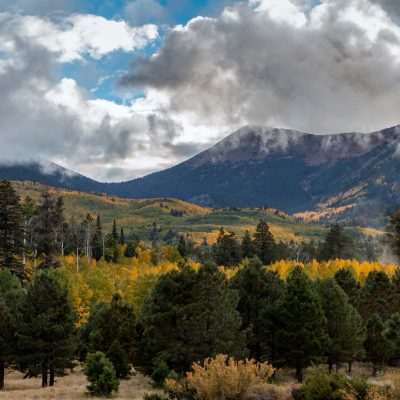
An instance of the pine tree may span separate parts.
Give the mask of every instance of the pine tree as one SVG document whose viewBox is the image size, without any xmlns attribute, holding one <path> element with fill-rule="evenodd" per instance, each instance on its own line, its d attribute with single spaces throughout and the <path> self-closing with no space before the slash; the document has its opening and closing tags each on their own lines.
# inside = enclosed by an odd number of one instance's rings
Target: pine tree
<svg viewBox="0 0 400 400">
<path fill-rule="evenodd" d="M 321 252 L 320 257 L 321 260 L 342 259 L 350 259 L 355 258 L 356 254 L 356 250 L 353 239 L 344 233 L 343 228 L 338 225 L 333 225 L 330 229 L 326 236 Z"/>
<path fill-rule="evenodd" d="M 275 347 L 276 336 L 274 327 L 271 324 L 271 320 L 277 311 L 278 303 L 282 298 L 284 291 L 284 283 L 275 272 L 265 270 L 262 266 L 261 262 L 257 258 L 251 260 L 249 264 L 239 271 L 231 280 L 231 287 L 238 291 L 239 297 L 237 309 L 240 313 L 242 318 L 242 331 L 246 331 L 247 347 L 250 352 L 250 357 L 260 361 L 265 358 L 274 363 L 276 350 Z"/>
<path fill-rule="evenodd" d="M 334 276 L 335 280 L 344 291 L 348 297 L 350 303 L 355 307 L 357 307 L 360 299 L 360 295 L 361 287 L 355 278 L 354 270 L 346 268 L 342 268 L 337 271 Z"/>
<path fill-rule="evenodd" d="M 117 227 L 116 221 L 114 218 L 112 232 L 111 234 L 114 245 L 118 244 L 119 238 Z"/>
<path fill-rule="evenodd" d="M 23 274 L 25 275 L 25 271 L 27 256 L 30 253 L 34 253 L 36 247 L 34 237 L 34 222 L 37 210 L 32 198 L 27 196 L 24 201 L 22 205 L 23 244 L 23 253 L 22 258 L 23 270 L 24 270 Z"/>
<path fill-rule="evenodd" d="M 81 328 L 80 337 L 80 359 L 85 359 L 87 353 L 100 351 L 108 355 L 112 361 L 119 377 L 124 379 L 129 371 L 128 362 L 133 362 L 135 358 L 136 344 L 135 331 L 136 321 L 136 317 L 131 306 L 123 302 L 120 294 L 115 294 L 112 299 L 111 303 L 101 303 L 94 307 L 90 315 L 88 322 Z M 118 347 L 123 348 L 121 352 Z"/>
<path fill-rule="evenodd" d="M 278 332 L 279 342 L 279 352 L 286 366 L 295 368 L 297 379 L 301 382 L 303 378 L 303 369 L 313 362 L 321 360 L 323 352 L 328 340 L 326 332 L 326 323 L 319 297 L 314 288 L 312 283 L 303 270 L 299 267 L 295 267 L 290 273 L 287 279 L 287 285 L 286 290 L 280 310 L 280 328 Z"/>
<path fill-rule="evenodd" d="M 384 365 L 386 361 L 390 358 L 394 351 L 394 347 L 393 343 L 384 336 L 384 325 L 381 318 L 378 314 L 373 314 L 371 318 L 367 321 L 367 334 L 365 344 L 364 344 L 366 352 L 366 360 L 372 363 L 372 370 L 373 376 L 376 376 L 378 369 Z"/>
<path fill-rule="evenodd" d="M 24 278 L 24 274 L 22 262 L 23 250 L 23 238 L 22 211 L 20 203 L 20 199 L 9 181 L 3 180 L 0 183 L 0 268 L 8 269 L 13 273 L 21 278 Z"/>
<path fill-rule="evenodd" d="M 241 320 L 236 308 L 238 299 L 236 293 L 229 288 L 224 275 L 216 267 L 204 266 L 197 272 L 188 267 L 184 267 L 179 271 L 172 271 L 162 276 L 155 286 L 151 296 L 143 308 L 141 317 L 142 337 L 140 353 L 143 357 L 142 364 L 151 370 L 153 365 L 146 365 L 149 361 L 154 363 L 153 367 L 161 361 L 165 362 L 169 368 L 181 372 L 187 371 L 193 362 L 203 360 L 207 357 L 222 353 L 242 357 L 244 353 L 244 338 L 240 331 Z"/>
<path fill-rule="evenodd" d="M 17 349 L 16 336 L 15 334 L 18 328 L 18 308 L 20 303 L 17 299 L 18 295 L 22 294 L 21 285 L 17 277 L 13 276 L 9 270 L 0 270 L 0 390 L 4 389 L 5 385 L 4 379 L 6 366 L 10 365 L 15 360 Z"/>
<path fill-rule="evenodd" d="M 228 267 L 234 266 L 240 263 L 241 259 L 240 254 L 240 248 L 234 232 L 227 232 L 222 228 L 221 228 L 216 242 L 213 247 L 215 261 L 218 265 L 222 265 Z"/>
<path fill-rule="evenodd" d="M 98 213 L 96 220 L 93 237 L 93 251 L 92 249 L 93 257 L 94 259 L 99 260 L 103 257 L 103 231 L 102 227 L 101 218 L 99 214 Z"/>
<path fill-rule="evenodd" d="M 132 241 L 129 241 L 125 250 L 125 252 L 124 256 L 128 258 L 132 258 L 135 257 L 136 253 L 136 250 L 134 245 Z"/>
<path fill-rule="evenodd" d="M 333 278 L 330 278 L 317 283 L 317 287 L 325 317 L 327 320 L 327 332 L 329 340 L 324 350 L 328 360 L 329 373 L 335 363 L 338 370 L 338 368 L 341 362 L 349 362 L 362 355 L 363 349 L 364 333 L 362 327 L 362 319 L 354 308 L 349 302 L 346 294 Z"/>
<path fill-rule="evenodd" d="M 61 287 L 57 280 L 47 272 L 43 272 L 36 275 L 35 279 L 28 288 L 22 311 L 22 318 L 18 341 L 20 347 L 19 358 L 19 364 L 28 377 L 42 376 L 42 387 L 54 385 L 55 376 L 61 376 L 65 374 L 65 370 L 73 366 L 74 353 L 76 345 L 75 338 L 75 329 L 76 317 L 66 288 Z"/>
<path fill-rule="evenodd" d="M 386 228 L 386 233 L 385 238 L 387 243 L 395 256 L 400 260 L 400 211 L 391 216 L 389 222 L 388 226 Z"/>
<path fill-rule="evenodd" d="M 375 312 L 384 321 L 388 319 L 396 310 L 397 306 L 395 290 L 388 276 L 383 271 L 370 271 L 361 290 L 359 306 L 359 311 L 365 321 L 369 320 Z"/>
<path fill-rule="evenodd" d="M 124 245 L 126 242 L 125 237 L 124 230 L 121 226 L 120 230 L 119 243 L 119 244 Z"/>
<path fill-rule="evenodd" d="M 267 223 L 262 220 L 258 224 L 255 232 L 253 235 L 253 243 L 255 250 L 256 254 L 264 265 L 268 265 L 276 260 L 276 243 Z"/>
<path fill-rule="evenodd" d="M 187 256 L 187 252 L 186 243 L 185 239 L 183 235 L 181 235 L 179 239 L 178 247 L 178 251 L 182 258 L 185 258 Z"/>
<path fill-rule="evenodd" d="M 395 312 L 384 324 L 384 329 L 383 333 L 384 337 L 388 340 L 393 344 L 394 352 L 393 356 L 397 358 L 400 357 L 400 312 Z"/>
<path fill-rule="evenodd" d="M 37 240 L 37 249 L 38 255 L 43 257 L 43 260 L 40 266 L 43 269 L 47 269 L 58 265 L 57 256 L 59 253 L 59 248 L 57 240 L 57 231 L 60 215 L 60 211 L 56 206 L 54 200 L 49 191 L 45 191 L 42 195 L 42 199 L 37 211 L 37 214 L 35 222 L 35 229 Z"/>
<path fill-rule="evenodd" d="M 241 254 L 243 258 L 247 258 L 249 259 L 255 256 L 255 250 L 252 241 L 250 233 L 247 229 L 246 231 L 241 242 Z"/>
</svg>

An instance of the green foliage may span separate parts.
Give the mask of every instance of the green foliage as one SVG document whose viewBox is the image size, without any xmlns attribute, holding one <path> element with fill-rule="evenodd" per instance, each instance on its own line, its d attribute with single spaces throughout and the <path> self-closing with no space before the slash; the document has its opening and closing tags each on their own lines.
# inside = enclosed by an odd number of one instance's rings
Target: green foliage
<svg viewBox="0 0 400 400">
<path fill-rule="evenodd" d="M 338 225 L 333 225 L 327 234 L 321 251 L 320 258 L 321 260 L 340 259 L 351 259 L 356 257 L 356 250 L 353 239 L 349 236 L 345 234 L 343 228 Z"/>
<path fill-rule="evenodd" d="M 327 321 L 326 327 L 329 340 L 324 348 L 328 361 L 329 369 L 331 372 L 333 364 L 339 365 L 342 362 L 350 362 L 357 358 L 360 359 L 363 354 L 363 343 L 365 335 L 361 317 L 353 306 L 349 302 L 346 294 L 333 278 L 331 278 L 317 282 L 317 287 L 321 300 L 322 307 Z"/>
<path fill-rule="evenodd" d="M 383 335 L 384 333 L 384 337 L 392 343 L 394 348 L 394 356 L 399 358 L 400 354 L 400 312 L 395 312 L 386 322 L 385 320 Z"/>
<path fill-rule="evenodd" d="M 119 382 L 113 365 L 111 361 L 107 359 L 103 352 L 97 352 L 95 353 L 90 353 L 87 355 L 84 372 L 89 382 L 87 388 L 90 394 L 94 396 L 109 397 L 113 392 L 117 392 L 119 387 Z"/>
<path fill-rule="evenodd" d="M 255 233 L 253 235 L 253 244 L 256 254 L 264 265 L 268 265 L 276 260 L 276 245 L 275 240 L 272 234 L 266 221 L 262 220 L 258 223 Z"/>
<path fill-rule="evenodd" d="M 161 388 L 164 384 L 165 380 L 169 375 L 171 371 L 170 370 L 166 362 L 162 360 L 155 366 L 151 376 L 154 382 L 155 387 Z"/>
<path fill-rule="evenodd" d="M 239 292 L 239 300 L 237 309 L 240 313 L 242 318 L 242 330 L 246 332 L 246 343 L 250 353 L 250 357 L 254 358 L 259 361 L 263 358 L 273 362 L 275 358 L 275 349 L 276 333 L 272 321 L 277 312 L 278 302 L 282 298 L 284 291 L 284 283 L 280 278 L 277 273 L 265 270 L 262 266 L 259 258 L 253 259 L 231 279 L 231 287 Z"/>
<path fill-rule="evenodd" d="M 153 393 L 152 394 L 146 393 L 143 398 L 143 400 L 166 400 L 166 397 L 159 394 Z"/>
<path fill-rule="evenodd" d="M 236 237 L 233 232 L 227 232 L 222 228 L 221 228 L 216 242 L 213 247 L 214 251 L 214 257 L 217 264 L 229 267 L 234 266 L 239 264 L 241 260 L 240 248 Z"/>
<path fill-rule="evenodd" d="M 334 277 L 336 281 L 339 285 L 344 291 L 348 297 L 350 303 L 355 307 L 357 307 L 360 299 L 360 295 L 361 287 L 355 278 L 354 271 L 348 268 L 342 268 L 335 273 Z"/>
<path fill-rule="evenodd" d="M 156 362 L 163 359 L 169 367 L 179 372 L 187 372 L 194 361 L 203 360 L 207 357 L 222 353 L 242 356 L 244 348 L 244 338 L 240 330 L 241 320 L 236 308 L 238 300 L 236 293 L 229 288 L 225 277 L 216 267 L 204 266 L 197 272 L 188 267 L 184 267 L 179 271 L 173 271 L 162 276 L 154 288 L 152 294 L 143 308 L 141 318 L 142 332 L 141 354 L 143 358 L 143 363 Z"/>
<path fill-rule="evenodd" d="M 280 316 L 278 336 L 279 340 L 278 347 L 280 355 L 286 365 L 296 369 L 297 380 L 302 381 L 302 370 L 312 362 L 316 362 L 320 360 L 324 348 L 328 342 L 328 338 L 326 332 L 326 320 L 324 316 L 319 297 L 315 290 L 311 281 L 300 267 L 295 267 L 290 273 L 287 279 L 287 285 L 285 294 L 280 309 Z"/>
<path fill-rule="evenodd" d="M 390 358 L 394 351 L 394 347 L 393 343 L 384 336 L 384 325 L 381 319 L 378 314 L 373 314 L 370 319 L 367 323 L 367 334 L 365 343 L 366 357 L 367 361 L 371 362 L 373 367 L 372 371 L 374 376 L 375 376 L 379 368 L 383 367 L 386 361 Z"/>
<path fill-rule="evenodd" d="M 346 378 L 339 374 L 328 374 L 315 368 L 307 377 L 303 385 L 296 395 L 296 399 L 300 400 L 342 400 L 341 392 L 346 386 L 347 382 Z"/>
<path fill-rule="evenodd" d="M 21 278 L 24 278 L 24 270 L 21 262 L 23 250 L 23 237 L 22 214 L 20 199 L 10 182 L 3 179 L 0 183 L 0 268 L 4 268 L 8 269 Z"/>
<path fill-rule="evenodd" d="M 35 279 L 29 287 L 22 308 L 22 318 L 18 338 L 20 349 L 19 364 L 29 377 L 35 377 L 42 373 L 42 385 L 47 387 L 47 376 L 50 372 L 50 385 L 54 385 L 54 375 L 65 375 L 65 370 L 72 367 L 76 345 L 75 334 L 75 328 L 76 316 L 74 312 L 66 289 L 60 286 L 56 279 L 46 271 L 36 275 Z"/>
<path fill-rule="evenodd" d="M 384 321 L 390 317 L 397 309 L 397 303 L 394 302 L 396 294 L 393 286 L 388 276 L 383 271 L 371 271 L 368 275 L 361 291 L 359 306 L 360 313 L 366 321 L 370 319 L 373 314 L 378 314 L 380 318 Z"/>
<path fill-rule="evenodd" d="M 123 378 L 127 376 L 129 372 L 129 363 L 134 361 L 136 348 L 136 340 L 135 336 L 136 322 L 136 317 L 131 306 L 123 302 L 120 294 L 115 294 L 111 303 L 101 303 L 94 307 L 90 315 L 88 322 L 81 328 L 80 335 L 80 356 L 83 360 L 88 352 L 93 352 L 100 351 L 107 355 L 113 362 L 118 377 Z"/>
</svg>

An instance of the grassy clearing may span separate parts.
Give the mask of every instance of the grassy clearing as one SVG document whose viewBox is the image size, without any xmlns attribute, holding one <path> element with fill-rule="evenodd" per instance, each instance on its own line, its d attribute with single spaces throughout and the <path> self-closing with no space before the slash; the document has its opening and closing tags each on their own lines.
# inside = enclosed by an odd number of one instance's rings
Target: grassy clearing
<svg viewBox="0 0 400 400">
<path fill-rule="evenodd" d="M 99 399 L 96 397 L 91 397 L 86 394 L 87 379 L 81 370 L 77 370 L 65 377 L 57 378 L 55 386 L 50 388 L 41 388 L 41 382 L 40 378 L 34 379 L 23 379 L 23 375 L 16 371 L 11 371 L 6 377 L 6 389 L 0 392 L 0 400 L 35 400 L 39 399 L 48 400 L 82 400 Z M 150 380 L 139 373 L 128 380 L 122 380 L 120 386 L 119 392 L 111 398 L 118 400 L 142 400 L 145 393 L 158 393 L 152 388 Z"/>
</svg>

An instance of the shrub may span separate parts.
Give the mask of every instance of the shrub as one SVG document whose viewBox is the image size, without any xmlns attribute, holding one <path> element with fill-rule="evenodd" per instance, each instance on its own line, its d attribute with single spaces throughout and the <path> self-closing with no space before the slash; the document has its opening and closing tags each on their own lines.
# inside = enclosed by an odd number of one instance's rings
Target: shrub
<svg viewBox="0 0 400 400">
<path fill-rule="evenodd" d="M 165 380 L 171 372 L 166 362 L 162 360 L 155 367 L 151 376 L 154 382 L 154 387 L 160 388 L 163 387 Z"/>
<path fill-rule="evenodd" d="M 204 365 L 197 363 L 192 364 L 193 371 L 187 374 L 186 382 L 177 383 L 176 381 L 168 379 L 166 385 L 168 389 L 182 390 L 185 386 L 187 391 L 194 390 L 197 398 L 204 400 L 220 400 L 231 399 L 240 400 L 245 399 L 249 389 L 255 385 L 267 382 L 274 372 L 274 368 L 269 363 L 259 363 L 254 360 L 236 361 L 233 358 L 226 355 L 221 354 L 212 359 L 209 358 L 204 361 Z"/>
<path fill-rule="evenodd" d="M 118 340 L 114 340 L 107 353 L 107 357 L 112 363 L 115 369 L 118 378 L 124 378 L 128 376 L 130 371 L 130 365 L 126 351 L 122 347 Z"/>
<path fill-rule="evenodd" d="M 86 387 L 91 395 L 105 397 L 110 396 L 114 391 L 118 391 L 119 383 L 114 367 L 111 361 L 107 359 L 103 352 L 97 352 L 95 353 L 89 353 L 86 359 L 85 370 L 85 374 L 90 384 Z"/>
<path fill-rule="evenodd" d="M 345 390 L 347 383 L 347 379 L 343 376 L 339 374 L 329 374 L 317 369 L 314 369 L 307 378 L 304 384 L 296 393 L 295 398 L 298 400 L 302 399 L 307 400 L 341 400 L 343 390 Z"/>
</svg>

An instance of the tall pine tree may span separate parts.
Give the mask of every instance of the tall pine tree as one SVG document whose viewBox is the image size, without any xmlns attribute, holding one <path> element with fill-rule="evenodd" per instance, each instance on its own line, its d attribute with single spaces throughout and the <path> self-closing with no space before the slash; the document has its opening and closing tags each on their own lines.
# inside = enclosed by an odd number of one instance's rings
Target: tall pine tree
<svg viewBox="0 0 400 400">
<path fill-rule="evenodd" d="M 261 220 L 258 224 L 255 231 L 253 235 L 253 244 L 257 257 L 262 261 L 263 265 L 268 265 L 276 260 L 276 245 L 275 240 L 270 230 L 268 225 L 265 221 Z"/>
<path fill-rule="evenodd" d="M 23 252 L 23 237 L 22 212 L 19 197 L 9 181 L 3 180 L 0 183 L 0 268 L 5 268 L 22 278 L 24 274 L 22 262 Z"/>
</svg>

